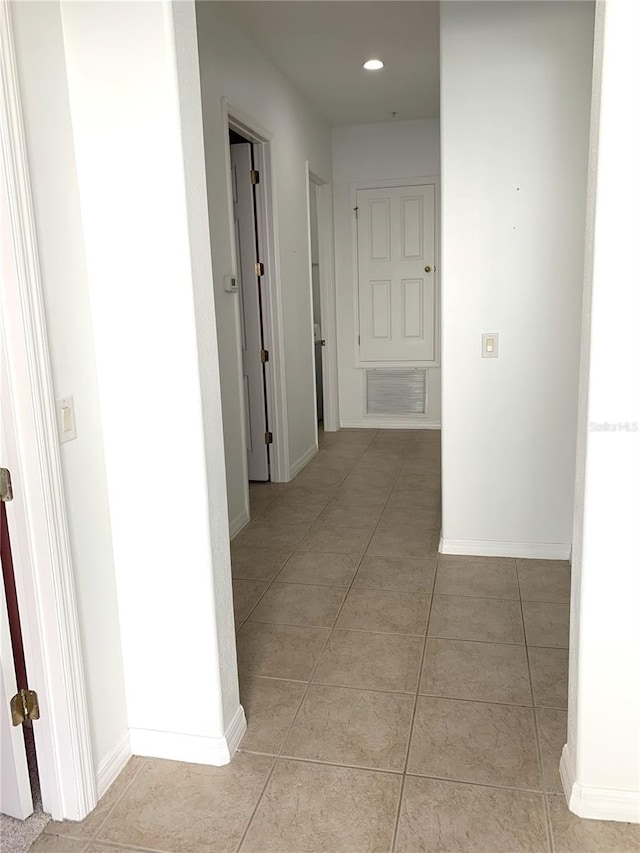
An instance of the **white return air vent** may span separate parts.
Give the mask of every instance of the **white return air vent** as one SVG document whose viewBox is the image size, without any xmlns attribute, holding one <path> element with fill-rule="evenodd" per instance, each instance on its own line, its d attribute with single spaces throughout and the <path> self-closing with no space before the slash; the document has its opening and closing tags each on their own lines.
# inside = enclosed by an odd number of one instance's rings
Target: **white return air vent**
<svg viewBox="0 0 640 853">
<path fill-rule="evenodd" d="M 366 374 L 366 415 L 417 415 L 426 413 L 427 399 L 426 369 L 367 369 Z"/>
</svg>

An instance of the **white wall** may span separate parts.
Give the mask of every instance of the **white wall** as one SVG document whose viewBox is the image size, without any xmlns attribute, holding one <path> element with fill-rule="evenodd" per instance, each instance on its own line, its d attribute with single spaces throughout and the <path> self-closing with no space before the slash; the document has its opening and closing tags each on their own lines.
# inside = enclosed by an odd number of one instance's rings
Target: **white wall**
<svg viewBox="0 0 640 853">
<path fill-rule="evenodd" d="M 215 764 L 228 762 L 245 722 L 238 697 L 222 445 L 220 399 L 207 215 L 203 189 L 205 177 L 193 4 L 88 2 L 62 4 L 62 16 L 71 112 L 87 263 L 88 287 L 100 394 L 131 744 L 135 753 Z M 200 713 L 186 713 L 194 689 Z"/>
<path fill-rule="evenodd" d="M 640 262 L 637 237 L 640 230 L 639 170 L 640 126 L 638 111 L 628 106 L 640 102 L 640 63 L 636 44 L 640 23 L 640 6 L 616 1 L 598 6 L 586 259 L 577 470 L 571 622 L 568 741 L 560 766 L 570 809 L 584 817 L 640 822 L 640 622 L 637 615 L 640 592 L 638 522 L 640 515 L 640 347 L 638 335 Z"/>
<path fill-rule="evenodd" d="M 81 630 L 94 761 L 99 776 L 113 751 L 128 737 L 123 671 L 100 407 L 75 163 L 59 5 L 51 2 L 13 3 L 12 14 L 39 252 L 55 396 L 74 394 L 78 439 L 61 447 L 66 502 Z"/>
<path fill-rule="evenodd" d="M 580 327 L 594 6 L 587 2 L 442 3 L 441 40 L 443 379 L 443 534 L 445 551 L 568 558 L 572 531 Z M 481 333 L 500 333 L 499 359 L 481 359 Z"/>
<path fill-rule="evenodd" d="M 240 377 L 241 363 L 238 333 L 237 295 L 223 291 L 223 278 L 233 270 L 227 190 L 226 132 L 223 123 L 222 101 L 224 97 L 272 134 L 272 156 L 278 268 L 282 295 L 289 462 L 292 469 L 315 448 L 314 376 L 309 265 L 306 159 L 313 173 L 327 182 L 331 174 L 330 132 L 327 126 L 280 73 L 216 3 L 197 3 L 198 41 L 200 64 L 215 297 L 220 355 L 229 515 L 233 530 L 247 509 L 246 456 L 241 429 L 242 403 Z"/>
<path fill-rule="evenodd" d="M 351 185 L 358 182 L 418 177 L 436 177 L 440 175 L 440 152 L 439 123 L 437 119 L 430 119 L 337 127 L 332 132 L 337 317 L 340 423 L 347 425 L 364 425 L 363 370 L 355 366 L 356 340 L 356 319 L 354 315 L 354 287 L 352 226 L 353 214 L 351 196 Z M 437 425 L 440 420 L 440 368 L 429 368 L 428 373 L 428 407 L 426 421 Z"/>
</svg>

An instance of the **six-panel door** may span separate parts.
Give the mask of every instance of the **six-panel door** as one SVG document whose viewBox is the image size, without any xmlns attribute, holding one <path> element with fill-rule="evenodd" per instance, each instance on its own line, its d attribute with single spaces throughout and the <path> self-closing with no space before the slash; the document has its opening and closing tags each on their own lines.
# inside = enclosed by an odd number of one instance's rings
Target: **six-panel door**
<svg viewBox="0 0 640 853">
<path fill-rule="evenodd" d="M 372 362 L 431 362 L 436 360 L 435 214 L 435 188 L 433 184 L 361 190 L 357 191 L 358 281 L 360 360 Z"/>
</svg>

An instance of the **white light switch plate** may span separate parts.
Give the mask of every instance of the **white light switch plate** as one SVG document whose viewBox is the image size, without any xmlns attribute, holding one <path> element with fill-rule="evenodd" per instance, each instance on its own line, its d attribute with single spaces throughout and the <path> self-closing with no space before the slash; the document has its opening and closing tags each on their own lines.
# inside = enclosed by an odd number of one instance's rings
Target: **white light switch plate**
<svg viewBox="0 0 640 853">
<path fill-rule="evenodd" d="M 484 333 L 482 336 L 482 358 L 498 358 L 499 352 L 499 337 L 498 333 Z"/>
<path fill-rule="evenodd" d="M 60 443 L 65 443 L 77 438 L 74 403 L 73 396 L 70 395 L 56 400 L 56 410 Z"/>
</svg>

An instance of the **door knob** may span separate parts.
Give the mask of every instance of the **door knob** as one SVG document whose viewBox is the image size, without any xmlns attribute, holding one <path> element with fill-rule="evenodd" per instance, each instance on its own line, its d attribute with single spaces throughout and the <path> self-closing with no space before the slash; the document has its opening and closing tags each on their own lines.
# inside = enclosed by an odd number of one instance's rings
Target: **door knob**
<svg viewBox="0 0 640 853">
<path fill-rule="evenodd" d="M 432 271 L 432 267 L 430 265 L 426 265 L 428 266 L 425 266 L 424 270 L 426 273 L 430 273 Z"/>
</svg>

